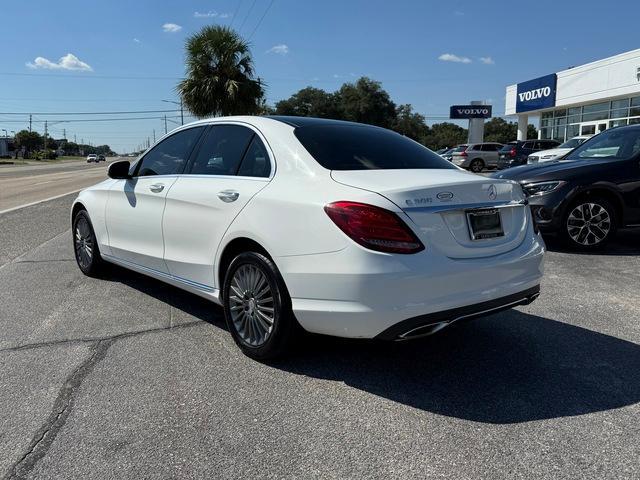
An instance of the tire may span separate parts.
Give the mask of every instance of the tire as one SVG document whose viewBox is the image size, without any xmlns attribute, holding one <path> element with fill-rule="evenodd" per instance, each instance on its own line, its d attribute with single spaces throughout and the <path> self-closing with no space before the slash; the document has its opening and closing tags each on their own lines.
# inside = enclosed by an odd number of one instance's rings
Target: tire
<svg viewBox="0 0 640 480">
<path fill-rule="evenodd" d="M 234 258 L 227 269 L 223 286 L 223 304 L 226 323 L 235 342 L 244 354 L 253 359 L 261 361 L 274 359 L 283 355 L 290 350 L 299 327 L 292 311 L 290 298 L 283 280 L 272 260 L 259 252 L 244 252 Z"/>
<path fill-rule="evenodd" d="M 470 171 L 474 172 L 475 173 L 481 173 L 485 166 L 483 160 L 479 159 L 475 159 L 473 160 L 472 160 L 469 167 Z"/>
<path fill-rule="evenodd" d="M 563 218 L 562 235 L 565 242 L 570 248 L 578 250 L 595 250 L 604 246 L 614 236 L 617 229 L 617 222 L 616 211 L 612 203 L 605 199 L 597 197 L 593 198 L 586 197 L 573 202 L 569 207 Z"/>
<path fill-rule="evenodd" d="M 104 262 L 101 257 L 94 231 L 88 213 L 84 210 L 80 210 L 73 219 L 72 228 L 72 232 L 74 251 L 77 264 L 81 271 L 86 275 L 92 277 L 96 277 L 104 271 Z"/>
</svg>

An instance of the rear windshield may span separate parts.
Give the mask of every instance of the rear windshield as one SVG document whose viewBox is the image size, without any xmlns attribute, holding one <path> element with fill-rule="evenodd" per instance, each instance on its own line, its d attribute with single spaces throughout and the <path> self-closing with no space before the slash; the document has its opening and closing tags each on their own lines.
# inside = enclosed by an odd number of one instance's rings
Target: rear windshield
<svg viewBox="0 0 640 480">
<path fill-rule="evenodd" d="M 468 147 L 468 145 L 462 145 L 458 146 L 453 149 L 452 148 L 452 153 L 458 153 L 466 151 L 466 150 Z"/>
<path fill-rule="evenodd" d="M 498 151 L 503 152 L 509 152 L 512 148 L 516 147 L 517 143 L 518 142 L 510 142 L 501 147 L 502 148 Z"/>
<path fill-rule="evenodd" d="M 317 125 L 296 128 L 294 132 L 299 141 L 322 167 L 332 170 L 367 170 L 390 169 L 457 169 L 452 164 L 427 148 L 403 136 L 388 130 L 373 127 L 353 125 Z"/>
</svg>

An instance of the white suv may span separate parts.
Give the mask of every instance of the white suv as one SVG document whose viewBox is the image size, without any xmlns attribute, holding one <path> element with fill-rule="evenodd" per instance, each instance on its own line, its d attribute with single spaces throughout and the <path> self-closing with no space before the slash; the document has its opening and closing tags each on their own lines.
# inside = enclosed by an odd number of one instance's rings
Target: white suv
<svg viewBox="0 0 640 480">
<path fill-rule="evenodd" d="M 534 154 L 528 156 L 527 161 L 528 164 L 547 162 L 557 159 L 568 153 L 592 136 L 576 136 L 563 143 L 556 148 L 537 152 Z"/>
<path fill-rule="evenodd" d="M 480 173 L 486 168 L 497 168 L 497 162 L 499 157 L 498 152 L 504 146 L 499 143 L 487 142 L 489 143 L 480 143 L 459 145 L 452 152 L 452 163 L 460 167 L 468 169 L 475 173 Z"/>
</svg>

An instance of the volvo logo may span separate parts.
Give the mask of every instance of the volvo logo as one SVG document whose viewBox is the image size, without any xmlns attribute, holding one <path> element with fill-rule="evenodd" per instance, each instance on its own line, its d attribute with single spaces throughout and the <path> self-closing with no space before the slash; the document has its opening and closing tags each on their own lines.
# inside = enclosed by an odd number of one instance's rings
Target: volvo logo
<svg viewBox="0 0 640 480">
<path fill-rule="evenodd" d="M 495 186 L 493 184 L 489 186 L 488 191 L 488 195 L 491 200 L 495 200 L 497 197 L 497 190 Z"/>
<path fill-rule="evenodd" d="M 526 101 L 548 97 L 551 93 L 551 89 L 548 85 L 546 87 L 534 89 L 520 93 L 518 93 L 519 98 L 521 102 Z"/>
<path fill-rule="evenodd" d="M 463 109 L 456 109 L 457 114 L 460 115 L 489 115 L 490 113 L 489 109 L 485 108 L 467 108 Z"/>
<path fill-rule="evenodd" d="M 454 195 L 452 192 L 439 192 L 436 196 L 439 200 L 443 201 L 447 201 L 452 199 Z"/>
</svg>

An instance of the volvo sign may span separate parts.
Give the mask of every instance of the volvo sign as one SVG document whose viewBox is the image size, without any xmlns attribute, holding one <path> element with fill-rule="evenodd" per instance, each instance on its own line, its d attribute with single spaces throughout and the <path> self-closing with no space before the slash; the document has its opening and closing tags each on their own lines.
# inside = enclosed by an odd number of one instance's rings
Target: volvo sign
<svg viewBox="0 0 640 480">
<path fill-rule="evenodd" d="M 556 88 L 557 78 L 556 74 L 552 74 L 546 76 L 520 83 L 517 86 L 516 111 L 517 113 L 554 107 L 556 98 Z"/>
<path fill-rule="evenodd" d="M 492 105 L 455 105 L 450 107 L 450 119 L 466 119 L 481 118 L 479 119 L 491 118 L 492 112 Z"/>
</svg>

